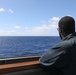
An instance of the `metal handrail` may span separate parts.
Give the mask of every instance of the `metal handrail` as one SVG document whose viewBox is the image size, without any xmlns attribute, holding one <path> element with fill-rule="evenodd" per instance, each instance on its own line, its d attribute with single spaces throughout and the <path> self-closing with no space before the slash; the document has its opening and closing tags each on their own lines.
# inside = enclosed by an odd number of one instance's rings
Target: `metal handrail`
<svg viewBox="0 0 76 75">
<path fill-rule="evenodd" d="M 41 57 L 39 56 L 29 56 L 27 57 L 17 57 L 13 58 L 15 57 L 12 58 L 8 58 L 0 59 L 0 65 L 5 64 L 17 63 L 22 62 L 32 61 L 37 60 Z"/>
</svg>

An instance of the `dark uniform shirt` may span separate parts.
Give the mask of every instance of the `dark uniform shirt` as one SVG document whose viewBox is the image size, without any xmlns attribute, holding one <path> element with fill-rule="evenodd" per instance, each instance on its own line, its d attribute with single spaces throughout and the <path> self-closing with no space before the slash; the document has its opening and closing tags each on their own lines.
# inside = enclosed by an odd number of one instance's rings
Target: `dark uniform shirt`
<svg viewBox="0 0 76 75">
<path fill-rule="evenodd" d="M 42 65 L 43 69 L 48 71 L 52 73 L 52 75 L 76 75 L 76 32 L 74 33 L 72 33 L 65 37 L 65 39 L 61 42 L 59 43 L 51 49 L 50 49 L 44 54 L 43 54 L 39 60 L 41 65 Z"/>
</svg>

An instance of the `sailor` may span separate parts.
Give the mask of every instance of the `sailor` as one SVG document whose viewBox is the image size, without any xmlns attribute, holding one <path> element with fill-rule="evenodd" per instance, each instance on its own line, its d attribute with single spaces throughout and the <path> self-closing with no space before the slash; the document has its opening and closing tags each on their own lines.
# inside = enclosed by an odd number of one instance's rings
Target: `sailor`
<svg viewBox="0 0 76 75">
<path fill-rule="evenodd" d="M 57 44 L 57 45 L 47 51 L 41 56 L 39 60 L 41 65 L 43 69 L 44 70 L 49 72 L 50 74 L 51 75 L 76 75 L 76 37 L 75 26 L 75 22 L 74 18 L 73 18 L 70 16 L 65 16 L 61 18 L 58 23 L 58 30 L 60 37 L 62 40 L 62 41 Z"/>
</svg>

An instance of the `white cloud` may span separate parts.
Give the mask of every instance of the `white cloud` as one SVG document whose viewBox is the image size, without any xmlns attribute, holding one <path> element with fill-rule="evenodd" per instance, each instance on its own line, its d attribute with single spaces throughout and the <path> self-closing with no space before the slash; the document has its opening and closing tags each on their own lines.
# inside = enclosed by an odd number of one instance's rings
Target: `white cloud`
<svg viewBox="0 0 76 75">
<path fill-rule="evenodd" d="M 25 27 L 25 29 L 28 29 L 28 27 Z"/>
<path fill-rule="evenodd" d="M 0 12 L 5 12 L 5 9 L 4 8 L 0 8 Z"/>
<path fill-rule="evenodd" d="M 14 13 L 12 9 L 9 9 L 10 14 L 11 13 Z"/>
<path fill-rule="evenodd" d="M 0 30 L 0 36 L 21 36 L 22 34 L 22 32 L 15 30 Z"/>
<path fill-rule="evenodd" d="M 52 19 L 51 17 L 51 22 L 48 24 L 43 25 L 35 27 L 34 27 L 31 29 L 24 30 L 26 31 L 24 32 L 28 35 L 39 36 L 50 36 L 48 35 L 54 36 L 58 36 L 58 31 L 57 30 L 59 18 L 57 17 L 53 17 Z"/>
<path fill-rule="evenodd" d="M 9 36 L 10 35 L 11 37 L 12 33 L 14 33 L 14 30 L 7 31 L 5 30 L 0 30 L 0 36 L 7 36 L 8 35 Z"/>
<path fill-rule="evenodd" d="M 0 37 L 1 35 L 4 36 L 2 35 L 9 36 L 58 36 L 59 35 L 57 29 L 58 23 L 58 19 L 52 18 L 51 19 L 51 23 L 48 22 L 47 24 L 43 24 L 39 26 L 36 26 L 31 28 L 27 27 L 24 27 L 24 29 L 22 29 L 22 31 L 20 31 L 21 29 L 18 28 L 22 28 L 22 27 L 17 25 L 13 27 L 17 29 L 11 30 L 0 30 Z M 52 21 L 52 19 L 53 19 L 53 20 Z"/>
<path fill-rule="evenodd" d="M 59 17 L 55 17 L 51 18 L 48 22 L 50 23 L 54 21 L 54 22 L 58 21 L 57 22 L 59 21 Z"/>
<path fill-rule="evenodd" d="M 18 28 L 17 29 L 21 28 L 21 26 L 14 26 L 14 28 Z"/>
<path fill-rule="evenodd" d="M 34 27 L 35 28 L 25 30 L 25 34 L 33 36 L 51 36 L 49 35 L 53 36 L 57 36 L 58 35 L 57 28 L 56 27 L 52 25 L 53 26 L 49 26 L 45 25 L 47 26 Z"/>
<path fill-rule="evenodd" d="M 11 9 L 5 10 L 4 8 L 0 8 L 0 12 L 10 11 L 8 12 L 13 13 L 15 12 Z"/>
<path fill-rule="evenodd" d="M 59 17 L 54 17 L 50 20 L 56 21 L 59 21 Z"/>
</svg>

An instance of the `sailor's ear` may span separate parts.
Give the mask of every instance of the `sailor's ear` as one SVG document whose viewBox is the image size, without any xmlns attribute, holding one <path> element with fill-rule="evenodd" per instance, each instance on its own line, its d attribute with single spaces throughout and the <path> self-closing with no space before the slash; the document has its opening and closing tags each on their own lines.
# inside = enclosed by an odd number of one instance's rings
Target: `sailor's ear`
<svg viewBox="0 0 76 75">
<path fill-rule="evenodd" d="M 62 33 L 63 33 L 62 27 L 61 29 L 59 26 L 59 32 Z"/>
</svg>

